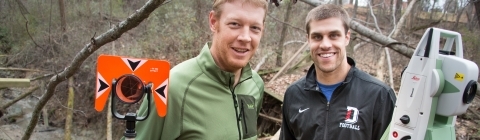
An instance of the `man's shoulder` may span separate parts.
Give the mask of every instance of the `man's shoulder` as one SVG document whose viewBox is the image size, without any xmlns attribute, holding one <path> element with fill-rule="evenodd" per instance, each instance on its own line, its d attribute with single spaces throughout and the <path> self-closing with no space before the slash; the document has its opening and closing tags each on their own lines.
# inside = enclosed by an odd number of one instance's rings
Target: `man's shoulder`
<svg viewBox="0 0 480 140">
<path fill-rule="evenodd" d="M 285 92 L 285 96 L 286 95 L 294 92 L 291 91 L 295 91 L 295 92 L 299 90 L 299 89 L 303 89 L 303 85 L 304 86 L 306 82 L 306 78 L 305 76 L 293 82 L 292 84 L 288 85 L 288 86 Z"/>
<path fill-rule="evenodd" d="M 195 72 L 197 71 L 201 71 L 196 61 L 196 60 L 195 56 L 194 58 L 191 58 L 176 65 L 170 70 L 170 76 L 181 76 L 190 75 Z"/>
<path fill-rule="evenodd" d="M 388 89 L 390 88 L 385 82 L 381 81 L 375 77 L 369 74 L 364 71 L 357 68 L 356 67 L 356 72 L 354 73 L 354 77 L 355 77 L 362 82 L 361 83 L 366 85 L 367 84 L 372 84 L 378 86 L 379 88 L 383 88 Z"/>
<path fill-rule="evenodd" d="M 258 85 L 264 86 L 264 82 L 260 75 L 256 72 L 257 71 L 252 70 L 252 78 L 254 82 Z"/>
</svg>

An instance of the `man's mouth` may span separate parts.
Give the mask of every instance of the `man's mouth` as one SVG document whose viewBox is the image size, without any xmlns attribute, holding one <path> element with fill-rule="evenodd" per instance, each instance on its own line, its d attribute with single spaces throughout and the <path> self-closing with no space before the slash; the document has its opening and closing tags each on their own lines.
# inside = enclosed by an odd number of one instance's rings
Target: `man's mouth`
<svg viewBox="0 0 480 140">
<path fill-rule="evenodd" d="M 236 48 L 231 48 L 235 51 L 240 53 L 244 53 L 250 50 L 246 49 Z"/>
<path fill-rule="evenodd" d="M 321 57 L 326 58 L 336 55 L 335 54 L 337 53 L 323 53 L 318 55 Z"/>
</svg>

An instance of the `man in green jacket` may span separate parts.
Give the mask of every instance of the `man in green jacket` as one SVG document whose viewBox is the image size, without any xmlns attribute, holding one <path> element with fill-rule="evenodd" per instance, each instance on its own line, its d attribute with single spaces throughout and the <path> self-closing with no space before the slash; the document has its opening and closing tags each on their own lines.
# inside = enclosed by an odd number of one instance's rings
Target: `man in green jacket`
<svg viewBox="0 0 480 140">
<path fill-rule="evenodd" d="M 205 45 L 198 56 L 176 65 L 170 72 L 167 100 L 167 112 L 165 117 L 159 117 L 153 101 L 149 102 L 143 102 L 138 112 L 138 116 L 145 116 L 147 112 L 147 105 L 150 104 L 150 115 L 146 120 L 137 122 L 135 130 L 137 134 L 135 140 L 172 140 L 176 139 L 215 140 L 257 139 L 257 119 L 261 106 L 263 95 L 264 83 L 260 76 L 252 70 L 248 63 L 257 49 L 264 30 L 264 22 L 267 9 L 267 0 L 214 0 L 213 8 L 209 15 L 209 26 L 213 34 L 213 42 Z"/>
</svg>

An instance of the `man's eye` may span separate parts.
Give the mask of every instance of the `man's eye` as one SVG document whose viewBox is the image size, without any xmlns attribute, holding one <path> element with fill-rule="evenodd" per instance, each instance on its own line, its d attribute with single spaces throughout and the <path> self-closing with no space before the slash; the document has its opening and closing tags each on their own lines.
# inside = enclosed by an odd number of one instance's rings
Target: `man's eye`
<svg viewBox="0 0 480 140">
<path fill-rule="evenodd" d="M 239 24 L 234 22 L 230 23 L 229 24 L 229 25 L 234 26 L 239 26 Z"/>
<path fill-rule="evenodd" d="M 252 30 L 258 31 L 258 32 L 262 30 L 260 27 L 255 26 L 251 28 L 254 29 Z"/>
<path fill-rule="evenodd" d="M 331 37 L 330 38 L 336 39 L 337 38 L 341 36 L 338 34 L 333 34 L 329 36 Z"/>
<path fill-rule="evenodd" d="M 312 36 L 312 39 L 317 40 L 321 40 L 322 39 L 321 36 Z"/>
</svg>

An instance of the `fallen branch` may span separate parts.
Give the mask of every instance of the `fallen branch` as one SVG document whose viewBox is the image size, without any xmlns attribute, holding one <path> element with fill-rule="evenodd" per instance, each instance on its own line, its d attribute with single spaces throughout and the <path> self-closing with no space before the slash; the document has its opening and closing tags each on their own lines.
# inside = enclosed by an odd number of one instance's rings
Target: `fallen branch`
<svg viewBox="0 0 480 140">
<path fill-rule="evenodd" d="M 290 65 L 290 64 L 298 55 L 299 54 L 308 46 L 308 44 L 306 41 L 303 46 L 298 50 L 297 51 L 288 61 L 276 74 L 272 79 L 270 79 L 269 83 L 267 85 L 271 84 L 276 78 L 278 78 L 279 75 L 283 73 L 283 72 L 286 68 L 286 67 Z"/>
<path fill-rule="evenodd" d="M 30 85 L 30 81 L 29 79 L 13 78 L 0 78 L 0 88 L 3 87 L 29 87 Z"/>
<path fill-rule="evenodd" d="M 277 118 L 266 115 L 262 113 L 260 113 L 259 116 L 267 119 L 277 123 L 282 123 L 282 120 Z"/>
<path fill-rule="evenodd" d="M 32 78 L 31 80 L 30 78 L 30 81 L 34 81 L 45 78 L 46 77 L 52 76 L 55 74 L 46 74 L 41 76 L 40 76 Z"/>
<path fill-rule="evenodd" d="M 286 71 L 289 72 L 290 72 L 297 69 L 298 68 L 303 68 L 305 66 L 310 65 L 312 65 L 308 63 L 306 64 L 301 65 L 303 62 L 304 61 L 311 57 L 309 53 L 305 53 L 305 54 L 299 62 L 296 62 L 298 63 L 294 65 L 294 67 Z"/>
<path fill-rule="evenodd" d="M 14 68 L 4 67 L 0 67 L 0 70 L 11 71 L 24 71 L 39 72 L 45 72 L 41 70 L 32 69 L 20 68 Z"/>
<path fill-rule="evenodd" d="M 264 92 L 271 96 L 279 101 L 283 103 L 283 96 L 280 95 L 275 93 L 272 91 L 266 88 L 264 88 Z"/>
</svg>

